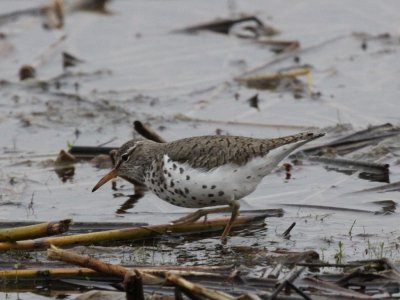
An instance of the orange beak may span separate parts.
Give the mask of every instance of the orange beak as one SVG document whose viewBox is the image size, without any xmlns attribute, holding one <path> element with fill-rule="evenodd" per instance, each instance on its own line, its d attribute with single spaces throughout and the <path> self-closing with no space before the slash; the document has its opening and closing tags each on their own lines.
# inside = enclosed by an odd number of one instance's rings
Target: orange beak
<svg viewBox="0 0 400 300">
<path fill-rule="evenodd" d="M 100 179 L 98 183 L 96 184 L 92 190 L 92 192 L 94 192 L 103 185 L 112 179 L 118 176 L 117 171 L 118 170 L 114 169 L 113 170 Z"/>
</svg>

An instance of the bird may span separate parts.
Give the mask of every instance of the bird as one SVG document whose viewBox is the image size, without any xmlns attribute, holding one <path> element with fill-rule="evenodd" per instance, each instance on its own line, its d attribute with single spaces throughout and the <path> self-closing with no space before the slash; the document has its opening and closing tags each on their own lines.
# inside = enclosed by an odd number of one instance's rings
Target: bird
<svg viewBox="0 0 400 300">
<path fill-rule="evenodd" d="M 145 186 L 160 198 L 176 206 L 201 209 L 175 221 L 177 223 L 186 223 L 193 222 L 209 213 L 231 211 L 231 216 L 221 236 L 221 240 L 226 242 L 227 237 L 235 220 L 239 214 L 240 205 L 239 200 L 252 193 L 263 179 L 267 175 L 288 155 L 301 146 L 326 134 L 324 133 L 304 132 L 297 134 L 270 139 L 239 136 L 228 136 L 214 135 L 189 137 L 169 142 L 160 143 L 149 140 L 142 140 L 134 139 L 125 143 L 117 150 L 115 167 L 107 174 L 99 180 L 91 192 L 93 192 L 110 180 L 116 177 L 120 177 L 134 184 Z"/>
</svg>

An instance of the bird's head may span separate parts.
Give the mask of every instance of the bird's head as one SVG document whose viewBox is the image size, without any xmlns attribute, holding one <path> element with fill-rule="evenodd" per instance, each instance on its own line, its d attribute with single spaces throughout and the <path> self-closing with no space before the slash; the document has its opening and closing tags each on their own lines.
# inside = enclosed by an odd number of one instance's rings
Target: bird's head
<svg viewBox="0 0 400 300">
<path fill-rule="evenodd" d="M 110 172 L 100 179 L 100 180 L 91 191 L 93 192 L 112 179 L 118 176 L 132 183 L 144 184 L 144 175 L 146 168 L 150 166 L 153 160 L 154 151 L 152 146 L 158 143 L 146 140 L 133 139 L 122 145 L 117 151 L 115 157 L 115 167 Z"/>
</svg>

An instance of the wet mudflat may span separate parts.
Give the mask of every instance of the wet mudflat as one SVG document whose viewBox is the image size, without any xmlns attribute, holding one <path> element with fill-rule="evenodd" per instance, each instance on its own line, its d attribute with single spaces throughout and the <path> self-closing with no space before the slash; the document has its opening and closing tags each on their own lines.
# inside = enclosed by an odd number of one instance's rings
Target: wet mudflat
<svg viewBox="0 0 400 300">
<path fill-rule="evenodd" d="M 72 218 L 74 222 L 145 223 L 152 225 L 168 223 L 192 210 L 173 206 L 148 193 L 137 200 L 131 184 L 119 179 L 114 191 L 109 184 L 92 195 L 91 188 L 110 169 L 107 163 L 103 168 L 87 159 L 79 159 L 71 168 L 61 169 L 53 164 L 60 150 L 79 145 L 117 147 L 138 134 L 133 128 L 133 121 L 139 120 L 150 126 L 168 141 L 195 135 L 223 134 L 259 137 L 275 137 L 318 128 L 328 134 L 304 148 L 326 145 L 310 155 L 329 160 L 311 159 L 302 156 L 285 160 L 292 168 L 278 168 L 263 180 L 258 189 L 241 202 L 241 210 L 284 209 L 283 217 L 266 218 L 265 224 L 234 231 L 226 248 L 220 246 L 219 233 L 192 236 L 168 235 L 148 241 L 83 247 L 76 250 L 113 263 L 128 265 L 242 265 L 255 277 L 273 269 L 270 257 L 286 251 L 290 252 L 312 250 L 318 253 L 320 260 L 331 263 L 343 263 L 363 259 L 379 259 L 385 257 L 395 262 L 399 260 L 400 223 L 396 206 L 399 200 L 400 162 L 400 137 L 396 132 L 399 122 L 398 53 L 400 49 L 398 12 L 400 4 L 389 1 L 365 1 L 361 7 L 357 1 L 341 3 L 262 1 L 251 2 L 239 1 L 218 2 L 210 1 L 114 1 L 107 3 L 105 12 L 66 8 L 62 26 L 57 26 L 57 20 L 34 13 L 0 19 L 0 220 L 6 222 L 42 222 Z M 9 252 L 0 253 L 3 269 L 40 262 L 51 267 L 55 262 L 48 261 L 45 252 Z M 24 288 L 4 289 L 0 297 L 11 299 L 42 299 L 55 297 L 47 287 Z M 198 26 L 219 19 L 239 19 L 243 14 L 254 16 L 264 24 L 261 31 L 259 21 L 230 24 L 228 35 Z M 52 4 L 45 1 L 21 1 L 0 2 L 1 15 Z M 376 172 L 352 165 L 349 161 L 390 165 L 387 173 L 376 176 Z M 359 141 L 349 140 L 345 146 L 328 144 L 366 129 L 365 143 L 358 147 Z M 19 75 L 22 65 L 31 65 L 36 71 L 35 78 L 20 80 Z M 67 66 L 63 52 L 80 59 Z M 281 235 L 293 222 L 297 222 L 287 238 Z"/>
</svg>

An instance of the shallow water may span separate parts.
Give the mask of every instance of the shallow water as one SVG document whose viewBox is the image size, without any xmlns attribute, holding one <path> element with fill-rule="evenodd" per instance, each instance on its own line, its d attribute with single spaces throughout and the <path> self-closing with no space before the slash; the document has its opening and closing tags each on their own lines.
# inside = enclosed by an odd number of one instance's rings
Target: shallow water
<svg viewBox="0 0 400 300">
<path fill-rule="evenodd" d="M 92 194 L 90 190 L 106 170 L 99 170 L 86 162 L 75 164 L 75 175 L 64 183 L 50 167 L 42 166 L 45 160 L 54 159 L 60 149 L 67 149 L 68 144 L 83 145 L 98 145 L 112 140 L 107 146 L 118 146 L 132 137 L 132 121 L 148 121 L 167 141 L 194 135 L 215 134 L 217 129 L 224 134 L 269 137 L 291 134 L 311 127 L 326 128 L 328 135 L 313 144 L 319 144 L 366 127 L 389 122 L 399 126 L 399 90 L 397 82 L 399 66 L 399 3 L 392 1 L 364 1 L 362 6 L 356 1 L 322 3 L 318 1 L 293 3 L 286 1 L 223 1 L 115 1 L 109 3 L 110 14 L 75 12 L 67 16 L 65 29 L 48 31 L 42 28 L 42 20 L 36 17 L 26 17 L 0 26 L 0 32 L 7 36 L 0 41 L 0 80 L 8 81 L 0 83 L 0 219 L 42 221 L 71 218 L 77 221 L 148 222 L 154 224 L 168 222 L 191 210 L 173 206 L 148 193 L 125 214 L 115 213 L 133 191 L 127 182 L 118 181 L 120 192 L 127 196 L 115 197 L 109 185 Z M 382 185 L 326 169 L 321 164 L 305 162 L 300 166 L 295 166 L 290 180 L 285 180 L 285 173 L 278 170 L 264 179 L 256 191 L 241 202 L 242 209 L 285 208 L 285 217 L 268 219 L 265 229 L 237 233 L 229 239 L 230 246 L 253 245 L 294 250 L 315 249 L 326 260 L 333 262 L 339 240 L 343 242 L 345 259 L 374 258 L 383 243 L 383 255 L 395 260 L 400 256 L 396 246 L 400 237 L 398 211 L 390 215 L 373 214 L 382 209 L 373 201 L 390 200 L 398 202 L 398 192 L 349 194 L 355 191 Z M 281 33 L 276 39 L 301 41 L 300 64 L 312 65 L 311 92 L 322 92 L 319 98 L 304 97 L 296 100 L 290 92 L 262 91 L 247 88 L 236 83 L 234 77 L 277 58 L 268 48 L 249 40 L 208 32 L 191 35 L 171 32 L 177 29 L 241 13 L 256 14 L 261 20 L 280 29 Z M 170 257 L 167 262 L 182 263 L 219 264 L 237 258 L 234 252 L 227 258 L 216 250 L 217 237 L 210 237 L 198 240 L 184 240 L 173 247 L 165 246 Z M 389 148 L 388 154 L 376 155 L 377 162 L 390 164 L 390 182 L 400 181 L 399 153 L 400 138 L 391 138 L 378 146 L 362 149 L 348 156 L 371 153 L 372 149 Z M 50 82 L 45 86 L 33 81 L 18 82 L 18 68 L 23 64 L 35 64 L 63 34 L 68 35 L 37 68 L 39 80 Z M 56 84 L 50 80 L 62 74 L 61 54 L 65 50 L 85 61 L 68 71 Z M 41 5 L 47 1 L 4 1 L 0 2 L 0 13 Z M 296 64 L 291 56 L 258 72 L 264 75 Z M 308 204 L 356 209 L 370 212 L 343 211 L 287 206 L 283 204 Z M 368 39 L 366 51 L 361 48 L 363 40 L 355 36 L 356 31 L 373 35 L 389 33 L 391 37 Z M 288 241 L 279 236 L 293 221 L 297 223 Z M 255 94 L 259 95 L 259 111 L 248 104 L 247 99 Z M 38 295 L 22 294 L 20 299 L 42 299 Z M 181 114 L 201 121 L 184 121 L 176 117 Z M 352 128 L 340 131 L 338 124 L 350 124 Z M 243 124 L 230 124 L 223 121 L 235 121 Z M 260 126 L 242 123 L 265 124 Z"/>
</svg>

